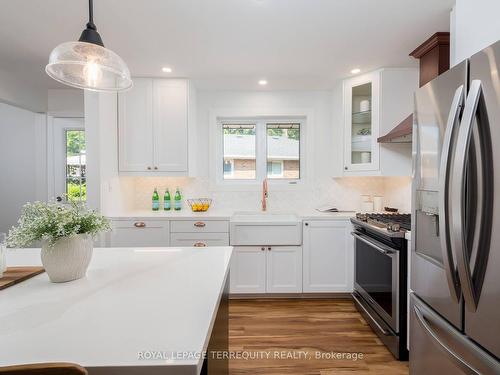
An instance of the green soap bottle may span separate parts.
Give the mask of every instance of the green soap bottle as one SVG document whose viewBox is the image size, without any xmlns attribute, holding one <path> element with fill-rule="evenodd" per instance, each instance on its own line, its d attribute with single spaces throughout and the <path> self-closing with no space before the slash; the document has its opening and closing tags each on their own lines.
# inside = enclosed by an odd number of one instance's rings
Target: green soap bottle
<svg viewBox="0 0 500 375">
<path fill-rule="evenodd" d="M 181 210 L 182 202 L 182 198 L 181 194 L 179 190 L 179 188 L 177 188 L 176 191 L 174 198 L 174 209 L 178 211 L 179 210 Z"/>
<path fill-rule="evenodd" d="M 160 206 L 160 200 L 159 195 L 157 191 L 157 188 L 155 188 L 152 197 L 152 210 L 154 211 L 158 211 Z"/>
<path fill-rule="evenodd" d="M 171 210 L 171 197 L 168 189 L 166 189 L 164 196 L 164 210 L 167 211 Z"/>
</svg>

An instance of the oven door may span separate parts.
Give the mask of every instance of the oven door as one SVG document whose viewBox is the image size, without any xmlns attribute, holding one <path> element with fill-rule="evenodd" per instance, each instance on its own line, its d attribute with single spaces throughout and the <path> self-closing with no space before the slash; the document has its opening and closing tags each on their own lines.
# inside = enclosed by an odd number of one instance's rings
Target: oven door
<svg viewBox="0 0 500 375">
<path fill-rule="evenodd" d="M 355 273 L 354 288 L 364 299 L 396 333 L 399 333 L 399 253 L 398 251 L 367 235 L 359 232 L 353 232 L 355 247 Z"/>
</svg>

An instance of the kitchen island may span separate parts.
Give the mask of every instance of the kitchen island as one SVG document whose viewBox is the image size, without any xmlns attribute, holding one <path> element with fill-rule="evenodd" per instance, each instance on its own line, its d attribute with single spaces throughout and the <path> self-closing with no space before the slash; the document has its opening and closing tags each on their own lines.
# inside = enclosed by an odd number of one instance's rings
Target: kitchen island
<svg viewBox="0 0 500 375">
<path fill-rule="evenodd" d="M 230 257 L 232 253 L 232 247 L 212 247 L 208 248 L 96 248 L 86 278 L 62 284 L 51 283 L 45 273 L 4 290 L 0 291 L 0 366 L 46 362 L 74 362 L 86 367 L 90 375 L 111 374 L 129 375 L 142 374 L 188 375 L 201 374 L 227 374 L 227 359 L 218 359 L 228 348 L 228 320 L 227 305 Z M 40 249 L 9 250 L 7 258 L 9 266 L 40 265 Z"/>
</svg>

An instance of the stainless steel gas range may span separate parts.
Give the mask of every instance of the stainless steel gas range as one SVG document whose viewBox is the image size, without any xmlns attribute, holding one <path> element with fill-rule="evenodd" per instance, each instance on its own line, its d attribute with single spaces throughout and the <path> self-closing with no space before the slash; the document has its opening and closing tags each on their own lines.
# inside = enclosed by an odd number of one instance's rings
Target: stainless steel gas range
<svg viewBox="0 0 500 375">
<path fill-rule="evenodd" d="M 411 216 L 407 214 L 357 214 L 356 218 L 352 218 L 355 255 L 354 290 L 352 295 L 357 308 L 372 328 L 397 359 L 408 360 L 408 351 L 406 347 L 407 338 L 407 242 L 405 238 L 405 232 L 411 228 Z"/>
</svg>

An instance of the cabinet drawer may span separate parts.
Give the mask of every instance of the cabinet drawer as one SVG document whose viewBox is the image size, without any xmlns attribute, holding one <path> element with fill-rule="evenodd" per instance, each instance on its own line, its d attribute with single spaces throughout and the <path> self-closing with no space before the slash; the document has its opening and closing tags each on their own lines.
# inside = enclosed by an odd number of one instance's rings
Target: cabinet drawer
<svg viewBox="0 0 500 375">
<path fill-rule="evenodd" d="M 112 230 L 109 234 L 109 246 L 114 247 L 165 247 L 169 246 L 169 229 L 168 222 L 160 221 L 124 220 L 125 221 L 113 221 L 112 226 Z"/>
<path fill-rule="evenodd" d="M 154 220 L 129 219 L 131 220 L 114 220 L 112 223 L 112 229 L 119 228 L 133 228 L 137 229 L 154 228 L 168 228 L 168 221 Z"/>
<path fill-rule="evenodd" d="M 170 244 L 172 246 L 186 247 L 190 247 L 195 246 L 195 247 L 216 246 L 229 246 L 229 237 L 228 233 L 171 233 Z"/>
<path fill-rule="evenodd" d="M 171 221 L 170 228 L 172 233 L 229 233 L 229 221 L 207 220 L 178 220 L 176 221 Z"/>
</svg>

